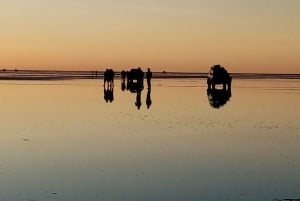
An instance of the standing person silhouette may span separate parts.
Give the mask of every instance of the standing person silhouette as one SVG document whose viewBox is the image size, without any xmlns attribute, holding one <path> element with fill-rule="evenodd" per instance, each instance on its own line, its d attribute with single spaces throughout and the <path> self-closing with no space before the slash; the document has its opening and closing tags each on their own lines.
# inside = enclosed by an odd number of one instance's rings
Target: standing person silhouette
<svg viewBox="0 0 300 201">
<path fill-rule="evenodd" d="M 152 73 L 149 67 L 146 74 L 148 89 L 152 88 L 151 87 L 151 83 Z"/>
</svg>

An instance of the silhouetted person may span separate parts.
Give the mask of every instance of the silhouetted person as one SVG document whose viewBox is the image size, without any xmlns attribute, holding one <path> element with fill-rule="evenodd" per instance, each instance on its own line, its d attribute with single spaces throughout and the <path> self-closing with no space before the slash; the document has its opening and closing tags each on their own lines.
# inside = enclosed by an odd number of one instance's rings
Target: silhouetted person
<svg viewBox="0 0 300 201">
<path fill-rule="evenodd" d="M 125 79 L 126 81 L 126 73 L 123 69 L 121 72 L 121 89 L 123 92 L 126 88 Z"/>
<path fill-rule="evenodd" d="M 148 88 L 146 100 L 147 109 L 149 109 L 152 103 L 151 96 L 151 90 L 152 89 Z"/>
<path fill-rule="evenodd" d="M 124 80 L 126 79 L 126 73 L 123 69 L 121 72 L 121 79 Z"/>
<path fill-rule="evenodd" d="M 147 81 L 147 85 L 150 90 L 151 87 L 151 83 L 152 73 L 149 67 L 146 74 Z"/>
<path fill-rule="evenodd" d="M 108 72 L 109 74 L 108 69 L 106 69 L 103 76 L 104 78 L 104 87 L 106 83 L 107 81 L 108 83 Z"/>
<path fill-rule="evenodd" d="M 125 91 L 126 87 L 126 85 L 125 80 L 122 80 L 121 83 L 121 90 L 124 91 Z"/>
<path fill-rule="evenodd" d="M 106 71 L 104 73 L 104 87 L 107 82 L 108 87 L 109 86 L 113 86 L 114 84 L 114 71 L 111 69 L 106 69 Z"/>
<path fill-rule="evenodd" d="M 115 74 L 113 70 L 111 68 L 110 70 L 110 79 L 111 85 L 114 85 L 114 76 Z"/>
</svg>

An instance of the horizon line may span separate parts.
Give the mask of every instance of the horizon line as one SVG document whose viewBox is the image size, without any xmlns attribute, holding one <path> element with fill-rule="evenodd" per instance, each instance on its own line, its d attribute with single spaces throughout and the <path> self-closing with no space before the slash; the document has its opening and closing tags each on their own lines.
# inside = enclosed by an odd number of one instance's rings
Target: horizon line
<svg viewBox="0 0 300 201">
<path fill-rule="evenodd" d="M 92 72 L 103 72 L 106 70 L 75 70 L 59 69 L 61 70 L 55 69 L 20 69 L 14 68 L 16 69 L 9 69 L 4 68 L 0 69 L 0 75 L 1 73 L 10 72 L 16 73 L 19 72 Z M 281 73 L 263 72 L 228 72 L 231 74 L 253 74 L 272 75 L 300 75 L 300 71 L 299 73 Z M 163 70 L 161 71 L 152 71 L 152 73 L 156 73 L 177 74 L 206 74 L 209 72 L 185 71 L 167 71 Z M 123 70 L 116 70 L 117 73 L 121 72 Z M 132 68 L 128 69 L 129 70 Z"/>
</svg>

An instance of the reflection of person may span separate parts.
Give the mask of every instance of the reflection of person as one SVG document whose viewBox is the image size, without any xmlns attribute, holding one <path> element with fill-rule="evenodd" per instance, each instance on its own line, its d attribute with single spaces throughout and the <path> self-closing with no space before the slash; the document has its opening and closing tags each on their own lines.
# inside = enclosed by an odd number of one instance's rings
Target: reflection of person
<svg viewBox="0 0 300 201">
<path fill-rule="evenodd" d="M 108 97 L 110 102 L 113 102 L 114 98 L 114 94 L 113 87 L 111 87 L 108 91 Z"/>
<path fill-rule="evenodd" d="M 151 89 L 148 89 L 146 100 L 147 109 L 149 109 L 152 103 L 151 96 Z"/>
<path fill-rule="evenodd" d="M 104 87 L 104 99 L 107 103 L 109 99 L 108 91 L 109 90 Z"/>
<path fill-rule="evenodd" d="M 124 80 L 122 80 L 121 83 L 121 89 L 123 92 L 126 88 L 126 85 Z"/>
<path fill-rule="evenodd" d="M 126 88 L 125 79 L 126 81 L 126 74 L 125 70 L 122 70 L 121 73 L 121 89 L 123 92 Z"/>
<path fill-rule="evenodd" d="M 137 92 L 135 105 L 136 105 L 139 110 L 142 104 L 141 101 L 141 92 L 139 89 Z"/>
<path fill-rule="evenodd" d="M 151 83 L 152 73 L 149 67 L 148 70 L 146 74 L 148 88 L 151 88 Z"/>
<path fill-rule="evenodd" d="M 109 102 L 113 102 L 114 98 L 114 94 L 113 90 L 114 90 L 113 88 L 115 87 L 111 86 L 105 87 L 104 85 L 104 99 L 108 104 L 108 100 Z"/>
</svg>

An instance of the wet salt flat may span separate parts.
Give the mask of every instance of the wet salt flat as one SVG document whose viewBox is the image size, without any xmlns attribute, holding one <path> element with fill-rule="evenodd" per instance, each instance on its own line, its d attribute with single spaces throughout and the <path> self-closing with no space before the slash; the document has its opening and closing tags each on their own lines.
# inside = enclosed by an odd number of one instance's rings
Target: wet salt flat
<svg viewBox="0 0 300 201">
<path fill-rule="evenodd" d="M 219 91 L 213 94 L 207 90 L 205 79 L 153 79 L 151 91 L 146 88 L 141 92 L 141 105 L 139 110 L 136 105 L 137 94 L 121 90 L 121 80 L 115 80 L 112 102 L 105 100 L 103 84 L 102 80 L 27 81 L 0 81 L 0 124 L 1 128 L 0 155 L 0 201 L 12 200 L 45 201 L 49 200 L 78 201 L 86 200 L 123 201 L 141 200 L 150 201 L 194 201 L 203 200 L 210 201 L 225 200 L 254 201 L 300 199 L 300 160 L 299 156 L 300 146 L 300 79 L 241 79 L 233 80 L 231 93 L 223 93 Z M 147 109 L 147 102 L 152 104 Z"/>
</svg>

